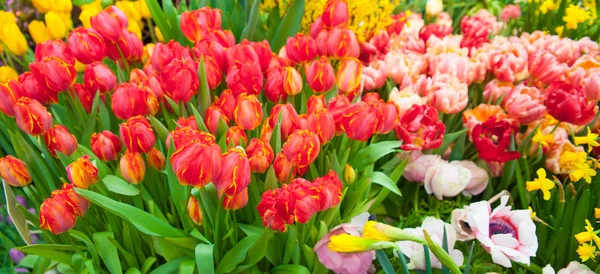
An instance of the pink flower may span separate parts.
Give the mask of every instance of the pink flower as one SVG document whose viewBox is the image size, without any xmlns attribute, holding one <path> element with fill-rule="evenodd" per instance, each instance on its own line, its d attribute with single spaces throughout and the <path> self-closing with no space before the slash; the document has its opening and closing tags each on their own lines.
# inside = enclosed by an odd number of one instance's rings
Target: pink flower
<svg viewBox="0 0 600 274">
<path fill-rule="evenodd" d="M 461 166 L 467 169 L 471 172 L 471 178 L 463 191 L 463 194 L 468 196 L 473 195 L 478 195 L 484 191 L 487 186 L 489 181 L 489 177 L 488 172 L 484 169 L 478 166 L 472 161 L 466 160 L 460 161 L 454 161 L 449 164 Z"/>
<path fill-rule="evenodd" d="M 486 201 L 477 202 L 470 205 L 467 215 L 468 222 L 474 236 L 491 255 L 493 262 L 507 268 L 512 267 L 511 260 L 528 265 L 530 264 L 530 257 L 535 256 L 538 246 L 536 233 L 536 227 L 531 218 L 529 210 L 511 210 L 511 207 L 506 205 L 508 201 L 508 196 L 502 196 L 500 205 L 492 211 L 490 203 Z"/>
<path fill-rule="evenodd" d="M 521 10 L 519 5 L 511 4 L 505 6 L 501 14 L 500 13 L 500 18 L 503 22 L 507 22 L 511 19 L 518 19 L 521 15 Z"/>
<path fill-rule="evenodd" d="M 544 50 L 537 50 L 529 55 L 528 67 L 531 75 L 536 82 L 540 82 L 546 85 L 551 83 L 556 80 L 558 76 L 562 75 L 568 68 L 567 64 L 560 63 L 557 61 L 555 56 L 549 52 Z"/>
<path fill-rule="evenodd" d="M 548 41 L 546 45 L 546 49 L 551 52 L 556 56 L 558 61 L 570 65 L 574 63 L 581 55 L 581 52 L 577 42 L 572 40 L 568 38 L 559 38 L 556 36 L 552 36 L 556 39 Z"/>
<path fill-rule="evenodd" d="M 454 248 L 455 243 L 457 238 L 455 229 L 451 225 L 433 217 L 426 217 L 420 227 L 416 228 L 410 228 L 404 229 L 404 232 L 424 239 L 424 235 L 423 231 L 427 232 L 431 238 L 431 240 L 440 246 L 442 246 L 444 230 L 446 230 L 447 241 L 449 254 L 453 261 L 459 265 L 463 265 L 464 257 L 460 250 Z M 425 270 L 426 268 L 424 248 L 422 244 L 410 241 L 398 241 L 397 243 L 405 256 L 409 257 L 410 261 L 407 265 L 409 269 L 414 269 Z M 429 256 L 432 268 L 442 269 L 442 264 L 431 251 L 429 251 Z"/>
<path fill-rule="evenodd" d="M 587 99 L 595 101 L 600 100 L 600 69 L 594 69 L 589 72 L 589 76 L 583 79 L 583 88 L 587 96 Z"/>
<path fill-rule="evenodd" d="M 484 102 L 489 102 L 490 104 L 494 104 L 501 98 L 503 98 L 501 102 L 507 101 L 507 95 L 514 87 L 513 82 L 503 82 L 497 79 L 493 79 L 485 85 L 483 92 Z"/>
<path fill-rule="evenodd" d="M 369 91 L 383 87 L 387 79 L 387 67 L 385 62 L 381 60 L 375 60 L 370 63 L 368 67 L 364 67 L 362 71 L 364 82 L 364 90 Z"/>
<path fill-rule="evenodd" d="M 590 270 L 590 268 L 585 265 L 580 263 L 576 261 L 573 261 L 569 263 L 567 267 L 560 270 L 559 270 L 557 274 L 593 274 L 594 272 Z M 547 266 L 542 269 L 542 274 L 554 274 L 556 273 L 554 269 L 548 264 Z"/>
<path fill-rule="evenodd" d="M 340 253 L 331 251 L 328 246 L 331 236 L 342 234 L 349 234 L 355 236 L 361 236 L 361 231 L 368 219 L 369 214 L 368 213 L 355 216 L 350 223 L 346 223 L 335 227 L 316 244 L 313 249 L 321 263 L 330 270 L 338 274 L 343 274 L 366 273 L 371 268 L 373 259 L 375 255 L 374 251 L 355 253 Z"/>
<path fill-rule="evenodd" d="M 522 74 L 527 72 L 528 58 L 527 52 L 522 45 L 506 43 L 500 48 L 496 54 L 492 56 L 491 62 L 492 66 L 492 71 L 497 78 L 501 81 L 510 82 L 514 82 L 520 79 L 524 78 Z"/>
<path fill-rule="evenodd" d="M 418 152 L 414 150 L 411 154 L 411 159 L 405 168 L 403 175 L 409 182 L 423 183 L 428 169 L 433 166 L 447 162 L 438 155 L 429 154 L 427 155 L 422 155 L 413 160 L 413 154 Z M 418 153 L 422 153 L 419 150 Z"/>
<path fill-rule="evenodd" d="M 520 84 L 513 88 L 505 102 L 504 106 L 508 114 L 512 117 L 518 119 L 520 123 L 526 125 L 534 122 L 546 114 L 546 108 L 543 102 L 543 96 L 537 87 L 530 87 Z"/>
<path fill-rule="evenodd" d="M 428 194 L 434 194 L 439 200 L 443 200 L 443 197 L 454 197 L 466 189 L 465 188 L 469 183 L 471 181 L 472 175 L 470 170 L 460 165 L 454 165 L 446 162 L 442 162 L 427 169 L 425 176 L 424 183 L 425 189 Z"/>
<path fill-rule="evenodd" d="M 503 171 L 504 163 L 498 162 L 486 162 L 487 165 L 490 172 L 490 174 L 492 178 L 496 178 L 502 176 Z"/>
<path fill-rule="evenodd" d="M 429 75 L 446 74 L 457 77 L 461 82 L 466 83 L 469 81 L 470 73 L 470 61 L 468 57 L 463 56 L 453 53 L 445 53 L 443 54 L 435 55 L 430 59 L 429 70 Z"/>
<path fill-rule="evenodd" d="M 389 101 L 397 106 L 399 113 L 399 118 L 401 118 L 406 111 L 414 105 L 421 105 L 425 104 L 425 99 L 414 93 L 412 89 L 409 87 L 399 91 L 396 87 L 392 90 L 389 97 Z"/>
<path fill-rule="evenodd" d="M 386 54 L 385 59 L 386 66 L 388 70 L 388 76 L 392 77 L 397 84 L 402 83 L 403 78 L 408 76 L 409 77 L 417 76 L 425 72 L 427 65 L 426 61 L 423 56 L 424 55 L 409 53 L 411 54 L 407 54 L 392 52 Z"/>
<path fill-rule="evenodd" d="M 469 78 L 467 83 L 483 83 L 487 75 L 487 69 L 486 64 L 482 61 L 478 59 L 474 58 L 470 58 L 469 73 Z"/>
<path fill-rule="evenodd" d="M 432 92 L 428 94 L 428 103 L 433 106 L 439 111 L 445 114 L 455 114 L 465 109 L 468 102 L 468 85 L 457 78 L 453 76 L 445 74 L 437 75 L 433 78 L 433 83 L 431 87 Z"/>
<path fill-rule="evenodd" d="M 473 233 L 468 223 L 467 217 L 467 213 L 469 212 L 468 206 L 463 207 L 465 208 L 455 209 L 452 212 L 451 219 L 451 223 L 455 230 L 457 234 L 457 241 L 469 241 L 474 239 Z"/>
</svg>

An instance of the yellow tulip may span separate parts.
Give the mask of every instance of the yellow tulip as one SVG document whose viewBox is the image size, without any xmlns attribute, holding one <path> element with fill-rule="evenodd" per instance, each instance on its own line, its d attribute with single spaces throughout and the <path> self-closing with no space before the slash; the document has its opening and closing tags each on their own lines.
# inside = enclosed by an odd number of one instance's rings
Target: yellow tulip
<svg viewBox="0 0 600 274">
<path fill-rule="evenodd" d="M 8 66 L 1 66 L 0 69 L 0 82 L 5 82 L 9 80 L 17 80 L 18 76 L 18 74 L 12 67 Z"/>
<path fill-rule="evenodd" d="M 61 39 L 65 37 L 69 30 L 68 23 L 69 22 L 65 22 L 64 17 L 58 13 L 53 11 L 51 11 L 45 14 L 45 21 L 47 26 L 52 26 L 48 30 L 49 34 L 52 39 Z"/>
<path fill-rule="evenodd" d="M 27 41 L 19 28 L 16 23 L 12 23 L 8 24 L 2 24 L 2 40 L 6 45 L 9 50 L 16 55 L 21 56 L 27 52 L 28 48 Z"/>
<path fill-rule="evenodd" d="M 82 6 L 82 11 L 80 14 L 79 18 L 82 23 L 83 27 L 87 28 L 91 28 L 90 18 L 93 16 L 97 15 L 102 9 L 101 5 L 99 3 L 93 2 L 95 3 L 87 4 Z"/>
<path fill-rule="evenodd" d="M 157 38 L 160 42 L 164 42 L 165 40 L 165 39 L 160 30 L 157 25 L 156 27 L 155 25 L 154 30 Z"/>
<path fill-rule="evenodd" d="M 34 20 L 28 25 L 28 29 L 31 36 L 33 40 L 36 44 L 39 44 L 47 41 L 52 39 L 43 21 Z"/>
<path fill-rule="evenodd" d="M 16 23 L 17 21 L 16 17 L 15 17 L 14 13 L 6 11 L 0 11 L 0 24 L 12 23 Z"/>
<path fill-rule="evenodd" d="M 124 12 L 128 19 L 133 20 L 137 22 L 141 22 L 142 16 L 140 10 L 140 6 L 138 3 L 129 1 L 120 1 L 115 4 L 115 5 Z"/>
<path fill-rule="evenodd" d="M 55 3 L 54 4 L 52 8 L 53 12 L 54 11 L 65 13 L 69 13 L 72 11 L 73 5 L 71 0 L 54 0 Z M 50 1 L 48 2 L 53 2 L 51 1 Z"/>
<path fill-rule="evenodd" d="M 46 13 L 50 11 L 51 10 L 54 3 L 53 2 L 55 1 L 43 0 L 32 0 L 32 3 L 35 9 L 39 11 L 41 13 Z"/>
<path fill-rule="evenodd" d="M 135 34 L 141 41 L 142 37 L 141 29 L 140 27 L 136 20 L 129 19 L 128 22 L 129 22 L 128 25 L 127 29 Z"/>
<path fill-rule="evenodd" d="M 75 70 L 78 72 L 84 72 L 84 71 L 86 67 L 86 65 L 76 60 L 76 62 L 74 66 Z"/>
<path fill-rule="evenodd" d="M 139 4 L 140 8 L 140 12 L 143 18 L 147 19 L 151 19 L 152 17 L 151 13 L 148 7 L 146 0 L 139 0 L 137 1 Z"/>
</svg>

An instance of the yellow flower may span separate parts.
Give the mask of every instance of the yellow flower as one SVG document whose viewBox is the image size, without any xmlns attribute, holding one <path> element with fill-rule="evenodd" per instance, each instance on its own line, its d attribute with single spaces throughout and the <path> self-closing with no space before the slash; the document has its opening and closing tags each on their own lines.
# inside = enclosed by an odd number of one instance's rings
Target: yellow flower
<svg viewBox="0 0 600 274">
<path fill-rule="evenodd" d="M 17 22 L 17 20 L 13 12 L 3 11 L 0 10 L 0 24 L 15 23 Z"/>
<path fill-rule="evenodd" d="M 560 156 L 559 159 L 559 164 L 562 170 L 573 170 L 578 169 L 579 166 L 586 163 L 587 158 L 587 154 L 585 152 L 577 151 L 564 150 Z M 570 147 L 564 146 L 568 149 Z"/>
<path fill-rule="evenodd" d="M 532 137 L 532 141 L 541 145 L 545 147 L 554 142 L 554 133 L 547 134 L 543 134 L 543 133 L 538 127 L 536 134 Z"/>
<path fill-rule="evenodd" d="M 70 18 L 65 17 L 63 14 L 57 12 L 51 11 L 45 14 L 45 20 L 46 26 L 52 26 L 48 30 L 49 34 L 52 39 L 60 39 L 64 38 L 67 34 L 70 28 Z"/>
<path fill-rule="evenodd" d="M 5 82 L 9 80 L 17 80 L 19 75 L 18 74 L 12 67 L 8 66 L 1 66 L 0 69 L 0 82 Z"/>
<path fill-rule="evenodd" d="M 160 42 L 164 42 L 165 40 L 165 39 L 160 30 L 157 25 L 156 27 L 155 25 L 154 30 L 157 38 Z"/>
<path fill-rule="evenodd" d="M 51 5 L 51 10 L 54 11 L 64 13 L 71 13 L 73 7 L 72 0 L 56 0 L 52 1 L 48 1 L 50 2 L 54 2 L 52 6 Z"/>
<path fill-rule="evenodd" d="M 563 32 L 564 28 L 564 26 L 559 26 L 555 28 L 555 30 L 558 36 L 561 36 Z"/>
<path fill-rule="evenodd" d="M 345 253 L 360 252 L 388 248 L 392 248 L 397 247 L 395 243 L 370 239 L 363 238 L 358 236 L 354 236 L 349 234 L 341 234 L 337 235 L 330 236 L 330 241 L 328 245 L 331 251 Z"/>
<path fill-rule="evenodd" d="M 539 9 L 542 14 L 546 14 L 549 11 L 551 11 L 555 9 L 555 5 L 554 0 L 546 0 L 540 5 Z"/>
<path fill-rule="evenodd" d="M 597 173 L 594 169 L 590 168 L 589 164 L 587 163 L 583 163 L 578 165 L 577 165 L 575 170 L 571 171 L 569 174 L 570 179 L 574 182 L 576 182 L 583 178 L 584 179 L 586 183 L 591 184 L 591 178 L 597 174 Z"/>
<path fill-rule="evenodd" d="M 139 3 L 139 9 L 142 17 L 146 19 L 151 19 L 152 17 L 151 13 L 148 7 L 146 0 L 140 0 L 136 1 Z"/>
<path fill-rule="evenodd" d="M 544 117 L 544 121 L 548 124 L 546 125 L 554 125 L 558 124 L 559 121 L 555 119 L 552 115 L 548 114 L 547 113 Z"/>
<path fill-rule="evenodd" d="M 549 200 L 551 196 L 550 190 L 554 188 L 555 184 L 550 180 L 546 177 L 546 171 L 542 168 L 541 168 L 537 170 L 537 172 L 538 178 L 534 179 L 534 181 L 530 181 L 526 182 L 526 187 L 527 191 L 529 191 L 542 190 L 543 194 L 543 199 L 545 200 Z"/>
<path fill-rule="evenodd" d="M 124 12 L 128 19 L 133 20 L 137 22 L 141 22 L 142 16 L 141 12 L 140 11 L 141 7 L 138 3 L 129 1 L 120 1 L 115 3 L 116 6 Z"/>
<path fill-rule="evenodd" d="M 565 15 L 563 18 L 563 20 L 566 24 L 567 29 L 577 29 L 577 25 L 586 21 L 591 17 L 589 12 L 583 8 L 570 4 L 568 8 L 566 10 Z"/>
<path fill-rule="evenodd" d="M 592 148 L 595 147 L 600 146 L 600 144 L 597 140 L 599 135 L 598 134 L 594 134 L 592 133 L 590 128 L 588 126 L 587 130 L 588 132 L 586 136 L 582 136 L 574 137 L 575 144 L 578 145 L 587 144 L 588 146 L 588 153 L 591 152 Z"/>
<path fill-rule="evenodd" d="M 102 12 L 102 8 L 99 2 L 96 2 L 92 3 L 81 6 L 82 11 L 79 17 L 80 20 L 85 28 L 90 28 L 91 26 L 90 19 L 91 17 L 97 15 L 101 10 Z"/>
<path fill-rule="evenodd" d="M 53 4 L 53 1 L 45 0 L 33 0 L 31 1 L 35 9 L 39 11 L 41 13 L 46 13 L 50 11 Z"/>
<path fill-rule="evenodd" d="M 590 259 L 594 260 L 594 259 L 596 255 L 596 247 L 587 243 L 585 243 L 578 247 L 577 252 L 582 262 L 585 262 Z"/>
<path fill-rule="evenodd" d="M 27 52 L 28 48 L 27 41 L 24 36 L 20 29 L 16 23 L 10 23 L 8 24 L 3 24 L 1 28 L 2 28 L 1 33 L 1 39 L 6 45 L 9 51 L 10 51 L 16 55 L 21 56 Z"/>
<path fill-rule="evenodd" d="M 594 229 L 588 219 L 585 220 L 586 224 L 585 229 L 587 231 L 581 232 L 575 235 L 576 240 L 581 244 L 593 241 L 598 245 L 600 246 L 600 237 L 595 233 Z"/>
<path fill-rule="evenodd" d="M 598 220 L 600 220 L 600 208 L 594 208 L 595 218 Z"/>
<path fill-rule="evenodd" d="M 127 20 L 129 21 L 127 29 L 128 30 L 135 34 L 140 40 L 142 39 L 142 35 L 140 25 L 135 21 L 131 19 Z"/>
<path fill-rule="evenodd" d="M 74 67 L 77 72 L 84 72 L 84 71 L 86 67 L 86 65 L 82 63 L 80 63 L 77 59 L 74 66 Z"/>
<path fill-rule="evenodd" d="M 48 30 L 45 25 L 43 21 L 34 20 L 28 25 L 28 29 L 31 36 L 33 40 L 36 44 L 39 44 L 47 41 L 52 39 L 49 34 Z"/>
<path fill-rule="evenodd" d="M 368 221 L 365 225 L 363 229 L 363 237 L 369 239 L 377 240 L 390 241 L 394 241 L 395 239 L 386 234 L 384 230 L 384 227 L 380 226 L 380 223 L 373 221 Z"/>
<path fill-rule="evenodd" d="M 533 219 L 537 217 L 536 212 L 535 213 L 531 207 L 530 205 L 528 208 L 531 212 L 530 216 L 532 220 Z"/>
</svg>

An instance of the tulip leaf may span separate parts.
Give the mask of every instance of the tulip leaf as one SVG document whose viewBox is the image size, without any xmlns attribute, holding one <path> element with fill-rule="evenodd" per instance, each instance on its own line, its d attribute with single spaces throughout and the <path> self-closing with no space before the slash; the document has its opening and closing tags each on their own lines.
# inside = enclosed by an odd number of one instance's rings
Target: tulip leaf
<svg viewBox="0 0 600 274">
<path fill-rule="evenodd" d="M 152 126 L 157 133 L 158 136 L 162 141 L 166 141 L 169 131 L 165 125 L 158 120 L 158 119 L 153 116 L 149 116 L 149 120 Z"/>
<path fill-rule="evenodd" d="M 260 14 L 259 10 L 260 4 L 263 1 L 255 0 L 254 0 L 250 11 L 250 15 L 247 22 L 245 27 L 241 35 L 241 39 L 246 39 L 253 40 L 254 34 L 256 27 Z M 245 1 L 248 2 L 249 0 Z"/>
<path fill-rule="evenodd" d="M 72 255 L 63 251 L 79 252 L 84 250 L 84 248 L 80 246 L 69 245 L 53 244 L 36 244 L 15 248 L 24 253 L 29 254 L 38 255 L 42 257 L 50 259 L 54 261 L 68 265 L 72 265 Z"/>
<path fill-rule="evenodd" d="M 89 117 L 89 119 L 86 123 L 82 132 L 82 137 L 81 135 L 80 143 L 85 145 L 90 144 L 91 137 L 94 132 L 96 128 L 98 110 L 99 110 L 98 106 L 100 99 L 100 94 L 101 93 L 97 92 L 94 98 L 92 106 L 92 111 Z"/>
<path fill-rule="evenodd" d="M 252 236 L 248 236 L 244 238 L 225 254 L 219 264 L 216 270 L 216 274 L 227 273 L 231 273 L 238 265 L 244 261 L 250 248 L 257 242 L 261 235 L 254 235 Z"/>
<path fill-rule="evenodd" d="M 158 0 L 146 0 L 147 5 L 150 12 L 154 21 L 158 27 L 166 42 L 173 39 L 171 29 L 171 27 L 167 21 L 166 16 L 158 2 Z"/>
<path fill-rule="evenodd" d="M 380 185 L 394 193 L 400 196 L 402 196 L 401 192 L 400 191 L 395 182 L 391 179 L 385 174 L 377 171 L 378 172 L 372 172 L 369 177 L 372 183 L 375 183 Z"/>
<path fill-rule="evenodd" d="M 93 0 L 74 0 L 72 1 L 73 5 L 74 5 L 79 7 L 83 5 L 89 4 L 95 1 Z"/>
<path fill-rule="evenodd" d="M 169 261 L 153 270 L 150 274 L 154 274 L 173 273 L 177 273 L 179 266 L 180 262 L 187 258 L 185 257 L 181 257 Z"/>
<path fill-rule="evenodd" d="M 424 236 L 429 248 L 431 251 L 442 264 L 442 265 L 446 267 L 451 271 L 456 274 L 461 274 L 461 272 L 459 268 L 447 252 L 444 251 L 439 245 L 432 241 L 432 240 L 427 231 L 423 230 L 423 232 Z"/>
<path fill-rule="evenodd" d="M 389 259 L 383 250 L 377 250 L 376 252 L 376 256 L 385 274 L 392 274 L 396 273 Z M 402 253 L 401 256 L 403 256 Z"/>
<path fill-rule="evenodd" d="M 181 261 L 179 265 L 179 272 L 177 273 L 184 274 L 193 274 L 196 265 L 196 261 L 193 259 L 188 259 Z"/>
<path fill-rule="evenodd" d="M 196 107 L 191 104 L 190 103 L 190 108 L 195 119 L 199 130 L 205 132 L 209 132 L 209 131 L 204 122 L 203 117 L 199 112 Z"/>
<path fill-rule="evenodd" d="M 288 38 L 293 36 L 299 32 L 301 26 L 301 22 L 304 15 L 305 7 L 305 0 L 293 0 L 289 5 L 286 11 L 286 13 L 277 30 L 270 44 L 273 52 L 279 52 L 282 46 L 284 46 Z"/>
<path fill-rule="evenodd" d="M 199 273 L 214 274 L 215 271 L 214 266 L 214 254 L 213 256 L 214 245 L 210 244 L 203 244 L 201 243 L 196 246 L 195 251 L 196 265 Z"/>
<path fill-rule="evenodd" d="M 120 217 L 132 223 L 137 229 L 146 234 L 153 236 L 158 236 L 171 237 L 175 238 L 184 236 L 180 230 L 173 228 L 169 223 L 165 222 L 145 211 L 125 203 L 118 202 L 98 193 L 88 190 L 76 188 L 76 192 L 91 202 Z"/>
<path fill-rule="evenodd" d="M 443 154 L 450 145 L 454 142 L 461 136 L 465 134 L 466 134 L 467 130 L 466 128 L 462 129 L 462 130 L 444 135 L 443 141 L 441 146 L 433 151 L 433 154 L 439 154 L 439 155 Z"/>
<path fill-rule="evenodd" d="M 469 274 L 471 263 L 472 256 L 473 254 L 473 250 L 475 245 L 475 241 L 472 241 L 469 251 L 469 252 L 466 263 L 465 270 L 465 274 Z"/>
<path fill-rule="evenodd" d="M 155 257 L 148 257 L 144 262 L 142 266 L 141 271 L 143 273 L 148 273 L 148 272 L 157 260 Z"/>
<path fill-rule="evenodd" d="M 8 214 L 12 220 L 12 222 L 17 230 L 17 231 L 23 240 L 27 244 L 32 244 L 31 237 L 27 224 L 27 220 L 24 213 L 18 210 L 17 211 L 17 207 L 18 203 L 12 189 L 6 182 L 2 180 L 6 200 L 7 210 Z"/>
<path fill-rule="evenodd" d="M 207 110 L 212 103 L 210 90 L 206 74 L 206 69 L 205 64 L 204 57 L 202 57 L 199 62 L 198 67 L 198 72 L 197 70 L 198 77 L 200 84 L 199 88 L 198 103 L 200 113 L 205 114 Z"/>
<path fill-rule="evenodd" d="M 281 265 L 274 267 L 271 271 L 272 274 L 308 274 L 312 273 L 304 266 L 300 265 L 294 265 L 289 264 L 285 265 Z"/>
<path fill-rule="evenodd" d="M 274 152 L 275 157 L 278 157 L 277 156 L 281 150 L 282 144 L 281 128 L 282 118 L 282 113 L 280 112 L 278 117 L 278 121 L 274 127 L 273 126 L 272 136 L 271 134 L 270 144 Z"/>
<path fill-rule="evenodd" d="M 93 241 L 99 252 L 99 255 L 111 274 L 122 273 L 120 260 L 118 255 L 116 246 L 108 239 L 110 238 L 114 238 L 113 232 L 98 232 L 93 234 Z"/>
<path fill-rule="evenodd" d="M 401 141 L 385 141 L 374 144 L 372 144 L 358 151 L 354 157 L 351 161 L 350 165 L 358 171 L 365 170 L 369 166 L 375 163 L 379 159 L 384 156 L 395 151 L 399 148 L 402 143 Z"/>
<path fill-rule="evenodd" d="M 108 190 L 112 192 L 127 196 L 136 196 L 140 194 L 140 190 L 134 186 L 130 184 L 124 180 L 116 176 L 112 175 L 108 175 L 102 179 Z"/>
</svg>

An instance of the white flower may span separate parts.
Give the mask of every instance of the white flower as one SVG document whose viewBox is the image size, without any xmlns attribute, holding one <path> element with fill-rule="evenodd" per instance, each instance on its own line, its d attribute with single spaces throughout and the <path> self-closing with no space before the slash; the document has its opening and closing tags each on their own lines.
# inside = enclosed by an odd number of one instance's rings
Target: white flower
<svg viewBox="0 0 600 274">
<path fill-rule="evenodd" d="M 443 197 L 454 197 L 463 191 L 471 179 L 472 175 L 470 170 L 464 167 L 457 165 L 453 165 L 446 162 L 442 162 L 427 169 L 424 181 L 425 189 L 428 194 L 434 194 L 439 200 L 443 200 Z"/>
</svg>

